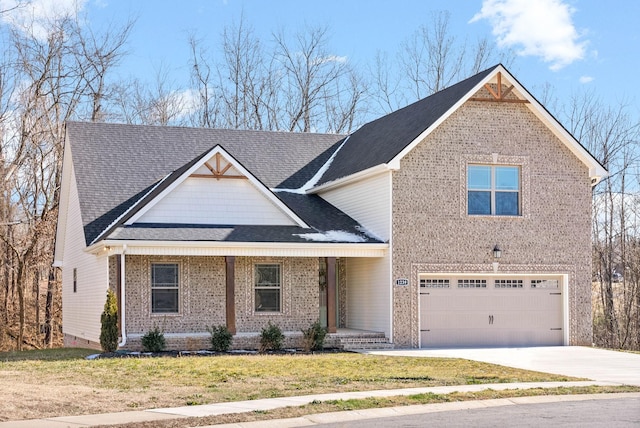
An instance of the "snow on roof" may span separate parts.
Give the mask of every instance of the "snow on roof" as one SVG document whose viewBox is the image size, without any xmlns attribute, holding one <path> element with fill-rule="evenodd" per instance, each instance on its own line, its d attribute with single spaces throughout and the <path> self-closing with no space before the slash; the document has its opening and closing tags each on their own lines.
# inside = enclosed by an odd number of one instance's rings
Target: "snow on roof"
<svg viewBox="0 0 640 428">
<path fill-rule="evenodd" d="M 359 243 L 367 241 L 364 237 L 349 232 L 336 230 L 330 230 L 330 231 L 314 233 L 294 234 L 294 236 L 298 236 L 304 239 L 309 241 L 324 242 L 340 242 Z"/>
</svg>

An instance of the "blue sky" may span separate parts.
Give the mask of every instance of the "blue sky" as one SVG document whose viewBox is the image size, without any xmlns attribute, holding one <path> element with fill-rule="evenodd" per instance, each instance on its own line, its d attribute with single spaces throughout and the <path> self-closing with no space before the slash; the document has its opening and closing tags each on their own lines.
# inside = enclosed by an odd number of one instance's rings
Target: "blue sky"
<svg viewBox="0 0 640 428">
<path fill-rule="evenodd" d="M 78 6 L 90 25 L 99 27 L 121 22 L 132 16 L 138 18 L 128 46 L 129 54 L 117 71 L 121 77 L 151 77 L 161 67 L 169 71 L 176 85 L 186 84 L 188 77 L 188 34 L 195 33 L 215 50 L 224 26 L 240 19 L 241 13 L 262 39 L 269 40 L 272 32 L 282 28 L 292 32 L 306 25 L 327 25 L 330 30 L 330 47 L 334 55 L 343 56 L 364 69 L 372 64 L 377 51 L 396 52 L 402 42 L 422 25 L 428 23 L 431 11 L 449 10 L 451 30 L 458 37 L 473 40 L 487 34 L 502 47 L 512 49 L 519 53 L 510 71 L 535 94 L 544 84 L 550 84 L 559 98 L 564 101 L 579 89 L 591 89 L 606 102 L 613 104 L 623 101 L 633 104 L 633 113 L 640 113 L 640 87 L 636 78 L 640 64 L 640 2 L 633 0 L 610 2 L 597 0 L 340 0 L 305 1 L 301 0 L 137 0 L 34 0 L 44 17 L 53 7 L 62 8 L 67 1 Z M 0 0 L 0 6 L 10 4 L 12 0 Z"/>
</svg>

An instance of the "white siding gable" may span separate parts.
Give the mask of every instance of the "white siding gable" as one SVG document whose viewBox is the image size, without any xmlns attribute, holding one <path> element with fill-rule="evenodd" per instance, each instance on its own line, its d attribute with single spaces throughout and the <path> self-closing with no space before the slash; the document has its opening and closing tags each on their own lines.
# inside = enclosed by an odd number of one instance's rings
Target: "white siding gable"
<svg viewBox="0 0 640 428">
<path fill-rule="evenodd" d="M 291 219 L 269 200 L 247 179 L 222 179 L 189 177 L 136 221 L 144 223 L 218 224 L 223 225 L 296 225 Z"/>
<path fill-rule="evenodd" d="M 387 171 L 368 178 L 320 193 L 321 197 L 353 218 L 374 235 L 386 241 L 390 239 L 391 209 L 391 172 Z"/>
<path fill-rule="evenodd" d="M 92 341 L 99 342 L 100 328 L 100 316 L 106 300 L 106 294 L 108 287 L 108 259 L 105 254 L 97 256 L 84 251 L 86 246 L 75 175 L 70 161 L 65 165 L 71 169 L 68 193 L 68 204 L 65 208 L 68 215 L 61 221 L 65 222 L 64 231 L 64 237 L 62 275 L 63 333 Z M 73 270 L 77 268 L 77 287 L 75 292 L 73 286 Z"/>
<path fill-rule="evenodd" d="M 236 165 L 220 150 L 213 153 L 207 161 L 195 166 L 181 182 L 160 197 L 151 207 L 135 219 L 135 223 L 164 223 L 230 225 L 297 225 L 294 219 L 283 210 L 273 198 L 269 198 L 268 189 L 261 188 L 261 184 L 244 172 L 240 165 Z"/>
</svg>

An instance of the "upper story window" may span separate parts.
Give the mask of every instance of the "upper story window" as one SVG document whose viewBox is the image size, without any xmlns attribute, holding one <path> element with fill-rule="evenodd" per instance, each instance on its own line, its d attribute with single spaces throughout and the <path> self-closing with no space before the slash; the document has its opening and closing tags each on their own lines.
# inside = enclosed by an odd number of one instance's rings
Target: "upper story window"
<svg viewBox="0 0 640 428">
<path fill-rule="evenodd" d="M 179 271 L 177 263 L 153 263 L 151 266 L 151 299 L 152 313 L 179 313 L 179 308 L 178 304 L 179 298 Z"/>
<path fill-rule="evenodd" d="M 467 214 L 474 215 L 521 216 L 520 205 L 520 167 L 514 166 L 469 165 L 467 171 Z"/>
<path fill-rule="evenodd" d="M 254 279 L 255 307 L 256 312 L 281 312 L 281 269 L 279 264 L 255 264 L 254 268 L 255 275 Z"/>
</svg>

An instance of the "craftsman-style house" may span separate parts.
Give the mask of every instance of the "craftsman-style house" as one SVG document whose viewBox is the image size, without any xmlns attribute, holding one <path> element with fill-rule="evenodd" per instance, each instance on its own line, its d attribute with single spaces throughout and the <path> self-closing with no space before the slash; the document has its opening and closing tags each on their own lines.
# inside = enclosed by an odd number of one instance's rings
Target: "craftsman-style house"
<svg viewBox="0 0 640 428">
<path fill-rule="evenodd" d="M 120 311 L 121 348 L 139 348 L 141 336 L 158 325 L 171 348 L 207 348 L 207 327 L 224 324 L 234 333 L 234 347 L 256 346 L 259 331 L 269 322 L 280 325 L 292 347 L 305 329 L 318 319 L 330 329 L 329 343 L 338 346 L 375 346 L 377 341 L 399 347 L 570 345 L 591 344 L 591 188 L 608 172 L 501 64 L 361 127 L 351 135 L 313 134 L 68 122 L 55 258 L 63 273 L 63 328 L 66 346 L 98 346 L 101 314 L 109 287 L 117 293 Z"/>
</svg>

